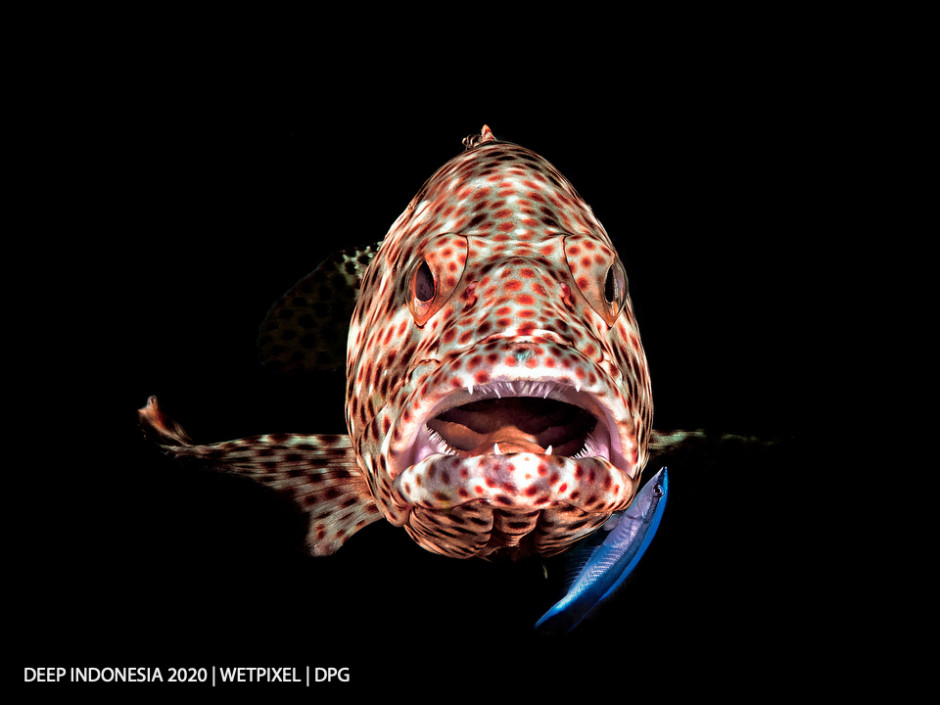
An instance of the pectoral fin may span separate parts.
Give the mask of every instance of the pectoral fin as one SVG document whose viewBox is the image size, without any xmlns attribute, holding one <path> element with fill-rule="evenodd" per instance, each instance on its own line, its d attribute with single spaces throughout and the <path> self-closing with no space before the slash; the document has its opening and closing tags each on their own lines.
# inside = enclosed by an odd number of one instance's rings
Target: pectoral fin
<svg viewBox="0 0 940 705">
<path fill-rule="evenodd" d="M 151 397 L 138 414 L 146 435 L 173 457 L 190 460 L 207 469 L 235 473 L 252 479 L 276 491 L 286 493 L 309 515 L 308 545 L 312 555 L 327 555 L 333 553 L 355 532 L 382 517 L 356 461 L 348 436 L 342 435 L 316 435 L 276 434 L 256 436 L 209 444 L 194 444 L 181 426 L 161 411 L 155 397 Z"/>
</svg>

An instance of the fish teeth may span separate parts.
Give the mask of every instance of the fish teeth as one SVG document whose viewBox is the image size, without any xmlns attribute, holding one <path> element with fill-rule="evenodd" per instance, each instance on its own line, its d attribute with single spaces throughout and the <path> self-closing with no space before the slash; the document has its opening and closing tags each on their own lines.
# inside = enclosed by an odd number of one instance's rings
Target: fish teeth
<svg viewBox="0 0 940 705">
<path fill-rule="evenodd" d="M 500 455 L 502 454 L 498 446 L 498 443 L 494 443 L 493 449 L 495 454 Z"/>
<path fill-rule="evenodd" d="M 467 387 L 468 393 L 472 396 L 474 388 L 474 386 L 473 384 L 469 384 Z"/>
<path fill-rule="evenodd" d="M 550 443 L 546 449 L 545 454 L 548 455 L 552 455 L 553 453 L 553 447 Z"/>
</svg>

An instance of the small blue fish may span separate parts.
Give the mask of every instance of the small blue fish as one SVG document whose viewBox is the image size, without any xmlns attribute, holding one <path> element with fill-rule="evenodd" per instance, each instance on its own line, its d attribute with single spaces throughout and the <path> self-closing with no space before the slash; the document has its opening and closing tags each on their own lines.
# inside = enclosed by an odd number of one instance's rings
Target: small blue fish
<svg viewBox="0 0 940 705">
<path fill-rule="evenodd" d="M 554 605 L 537 621 L 535 628 L 547 632 L 570 632 L 599 604 L 614 593 L 639 562 L 656 533 L 665 507 L 668 489 L 667 469 L 663 467 L 640 491 L 627 509 L 607 522 L 603 528 L 610 532 L 605 540 L 591 551 L 586 562 L 574 578 L 566 595 Z"/>
</svg>

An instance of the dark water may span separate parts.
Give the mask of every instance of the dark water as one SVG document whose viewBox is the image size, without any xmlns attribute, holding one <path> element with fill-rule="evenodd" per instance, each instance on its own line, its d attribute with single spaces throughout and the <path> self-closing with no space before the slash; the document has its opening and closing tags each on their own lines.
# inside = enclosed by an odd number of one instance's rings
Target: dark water
<svg viewBox="0 0 940 705">
<path fill-rule="evenodd" d="M 665 694 L 690 681 L 703 691 L 762 693 L 826 666 L 820 655 L 842 627 L 817 613 L 832 597 L 801 531 L 814 519 L 812 478 L 826 467 L 811 421 L 827 403 L 818 381 L 828 364 L 823 337 L 830 318 L 815 263 L 832 224 L 830 183 L 809 165 L 820 138 L 812 128 L 756 108 L 741 116 L 742 99 L 732 88 L 700 94 L 697 115 L 655 107 L 623 116 L 567 115 L 553 119 L 521 110 L 454 109 L 445 118 L 393 115 L 367 100 L 326 111 L 319 102 L 189 86 L 183 95 L 164 87 L 158 100 L 136 91 L 96 136 L 95 182 L 74 236 L 75 259 L 54 295 L 54 342 L 37 359 L 57 382 L 38 386 L 27 414 L 36 434 L 29 462 L 18 469 L 30 489 L 5 499 L 18 511 L 15 583 L 23 626 L 15 635 L 24 666 L 347 666 L 357 689 L 490 691 L 493 679 L 512 681 L 520 691 L 581 683 L 586 693 L 623 693 L 645 682 Z M 541 638 L 531 633 L 532 624 L 561 594 L 558 562 L 507 564 L 442 559 L 420 550 L 404 533 L 381 522 L 361 531 L 334 557 L 312 560 L 299 551 L 304 527 L 288 506 L 238 478 L 196 475 L 159 457 L 139 438 L 135 411 L 153 393 L 197 440 L 213 441 L 266 432 L 343 432 L 343 381 L 339 373 L 299 384 L 268 378 L 256 363 L 254 345 L 257 325 L 272 302 L 332 249 L 380 239 L 423 182 L 486 121 L 500 137 L 540 151 L 570 179 L 618 242 L 652 372 L 657 428 L 697 428 L 792 439 L 773 451 L 670 465 L 671 496 L 659 534 L 639 568 L 615 600 L 568 638 Z"/>
</svg>

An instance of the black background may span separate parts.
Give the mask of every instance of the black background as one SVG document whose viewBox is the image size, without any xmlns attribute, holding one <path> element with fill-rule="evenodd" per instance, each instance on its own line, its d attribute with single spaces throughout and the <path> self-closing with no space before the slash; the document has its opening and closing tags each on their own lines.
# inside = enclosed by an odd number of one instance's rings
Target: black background
<svg viewBox="0 0 940 705">
<path fill-rule="evenodd" d="M 719 693 L 738 688 L 759 695 L 828 669 L 827 645 L 846 636 L 830 609 L 833 596 L 794 528 L 807 522 L 806 480 L 827 466 L 812 422 L 827 405 L 828 338 L 838 318 L 823 263 L 847 241 L 842 216 L 853 203 L 844 186 L 847 129 L 839 88 L 829 72 L 770 57 L 747 63 L 730 56 L 705 62 L 642 61 L 596 79 L 574 72 L 531 86 L 520 76 L 459 72 L 431 92 L 422 73 L 374 72 L 311 62 L 288 72 L 218 59 L 170 68 L 157 58 L 129 68 L 108 60 L 87 71 L 57 66 L 42 109 L 37 154 L 29 172 L 48 193 L 23 235 L 38 248 L 44 274 L 24 297 L 19 354 L 33 364 L 25 382 L 32 393 L 19 407 L 32 461 L 17 469 L 30 491 L 8 498 L 18 519 L 16 604 L 23 621 L 15 636 L 23 665 L 247 665 L 348 666 L 356 687 L 395 691 L 461 687 L 483 693 L 497 677 L 528 688 L 584 683 L 585 692 L 615 692 L 631 677 L 656 680 L 673 673 Z M 312 559 L 302 553 L 303 523 L 284 502 L 237 478 L 198 474 L 163 459 L 141 438 L 135 412 L 152 393 L 197 441 L 214 441 L 267 432 L 344 432 L 342 374 L 295 382 L 271 378 L 256 363 L 255 332 L 269 305 L 333 249 L 378 241 L 424 181 L 486 122 L 497 136 L 542 153 L 570 179 L 613 236 L 625 265 L 653 380 L 656 427 L 713 430 L 788 439 L 774 452 L 671 466 L 672 493 L 658 538 L 623 591 L 575 634 L 560 639 L 535 636 L 531 625 L 559 595 L 560 565 L 533 560 L 517 564 L 454 561 L 430 555 L 384 521 L 365 528 L 333 557 Z"/>
</svg>

